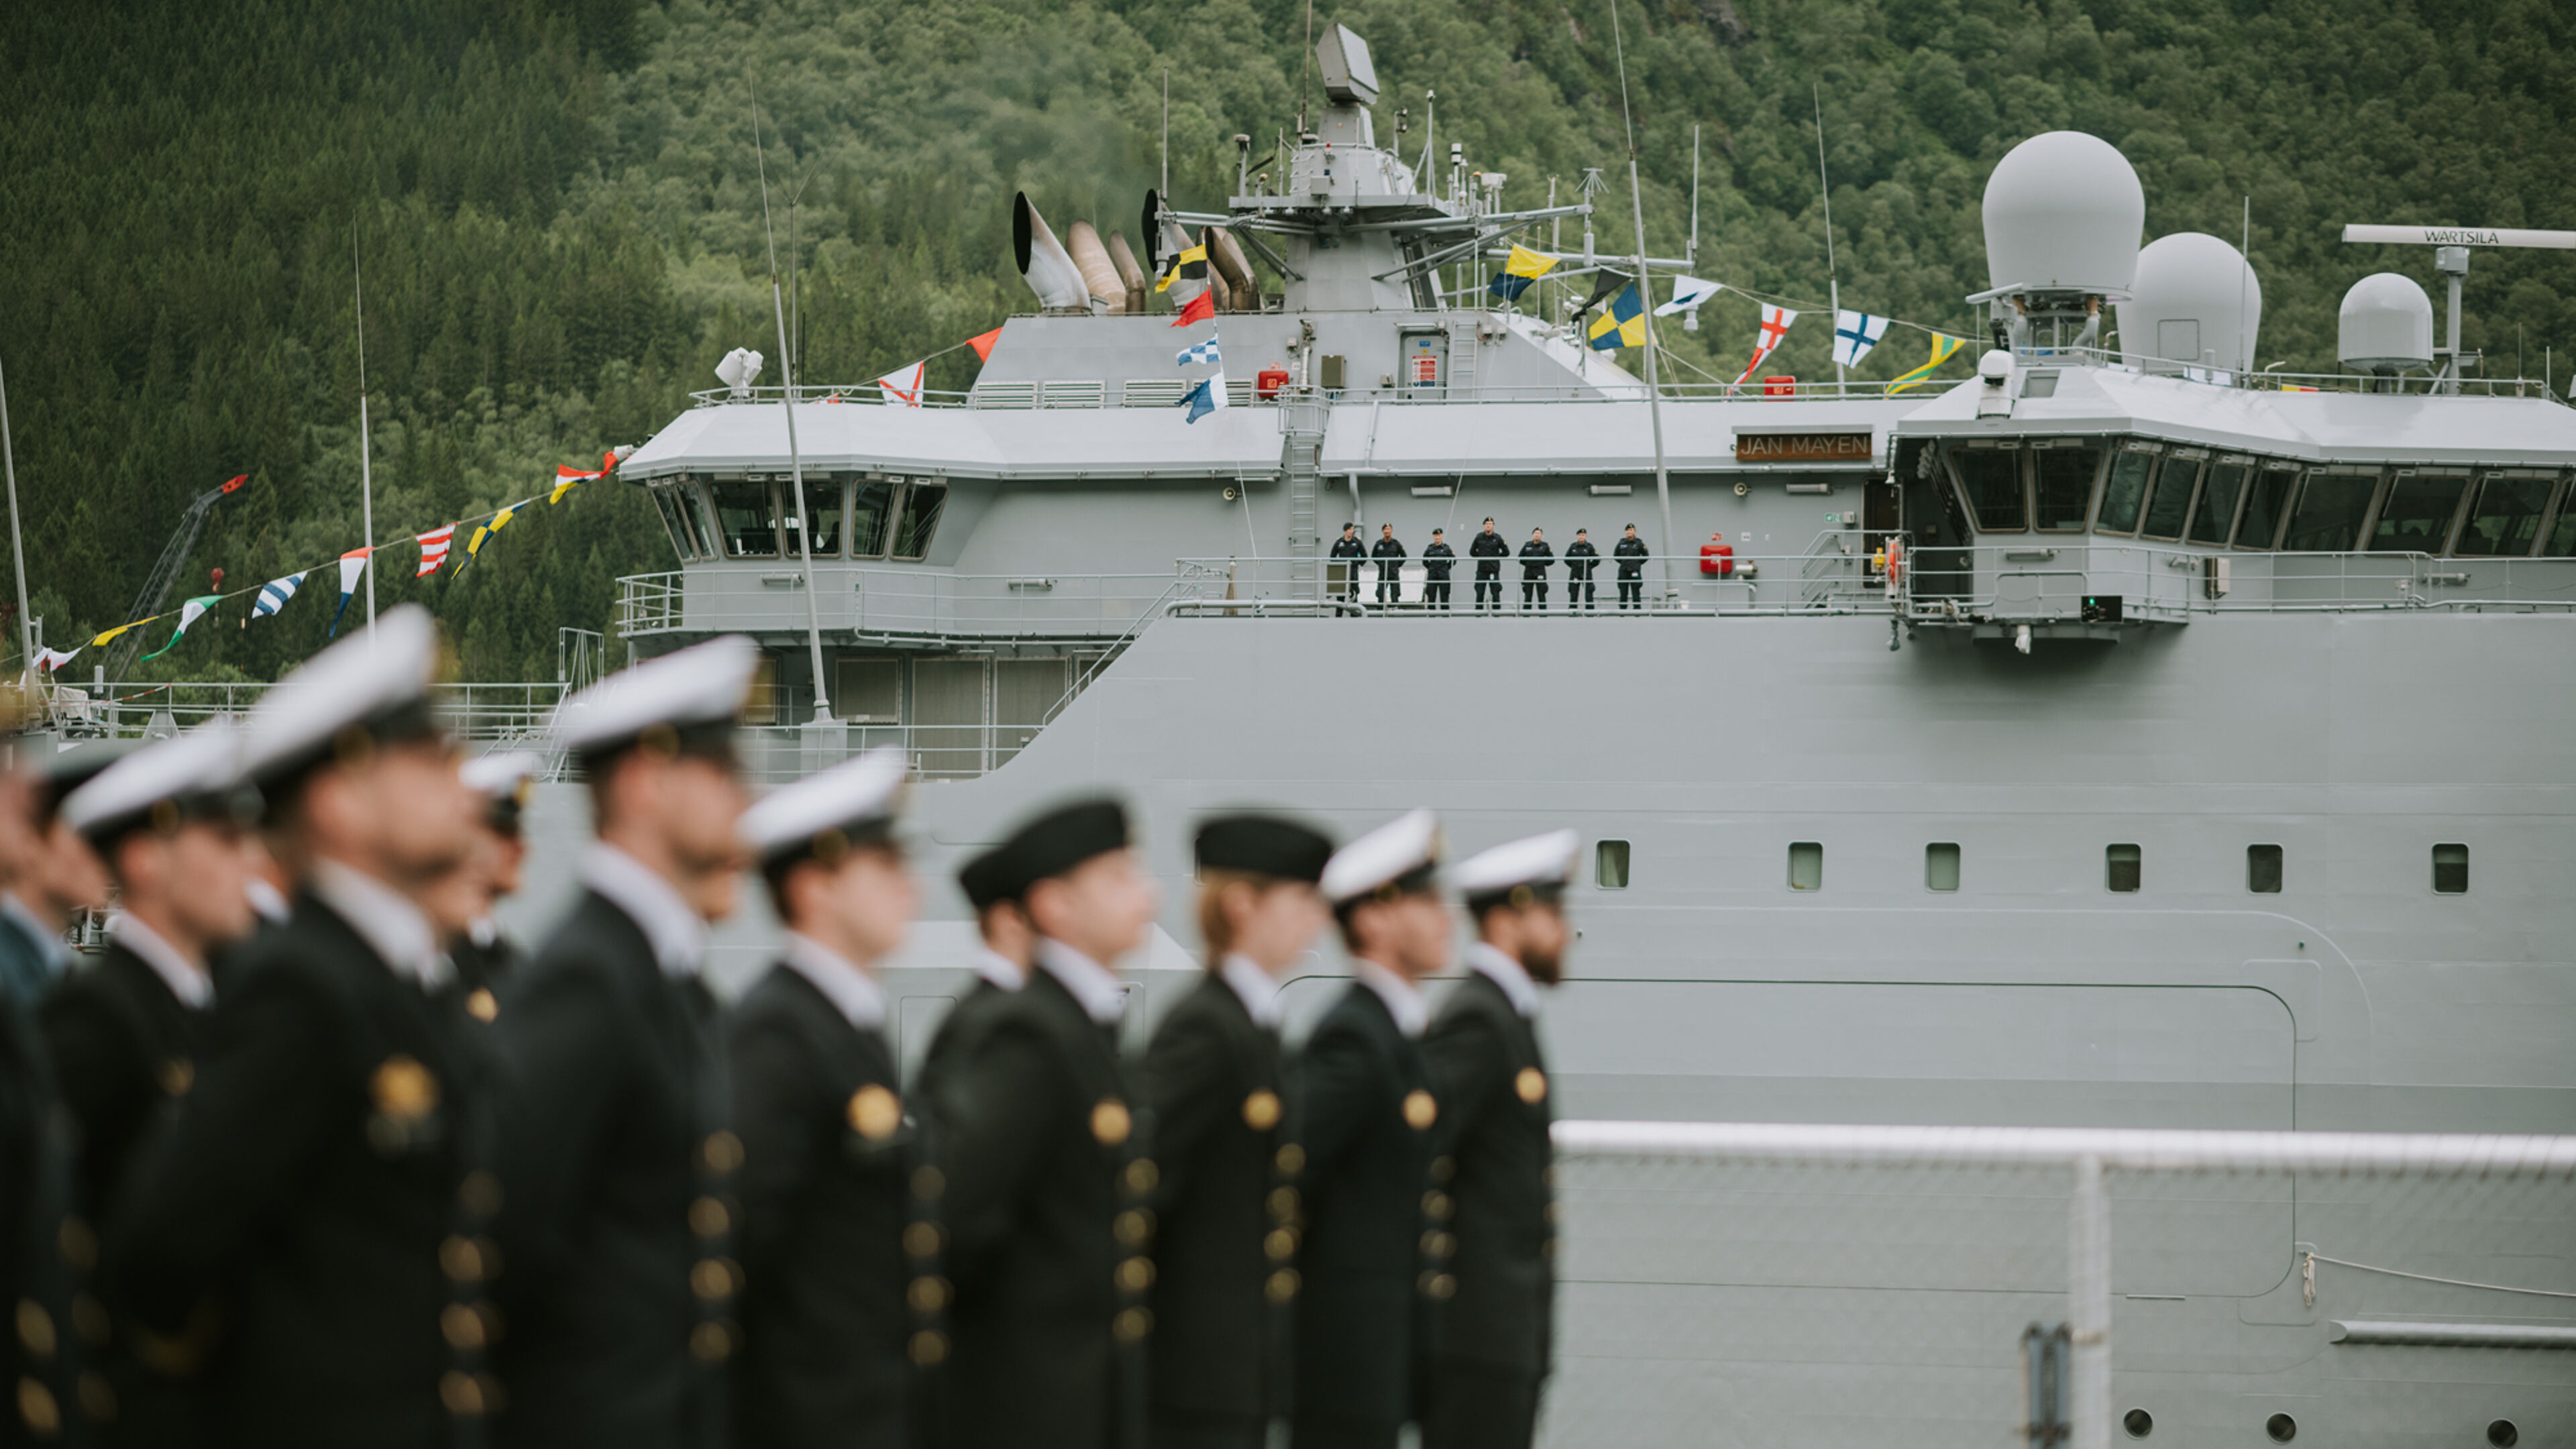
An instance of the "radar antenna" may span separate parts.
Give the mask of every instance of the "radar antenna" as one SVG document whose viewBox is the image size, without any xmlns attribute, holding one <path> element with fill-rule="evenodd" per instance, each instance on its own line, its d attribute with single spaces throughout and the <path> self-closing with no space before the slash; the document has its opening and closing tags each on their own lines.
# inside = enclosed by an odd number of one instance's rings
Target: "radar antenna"
<svg viewBox="0 0 2576 1449">
<path fill-rule="evenodd" d="M 2347 244 L 2429 245 L 2435 249 L 2435 267 L 2446 281 L 2445 360 L 2435 390 L 2456 395 L 2460 388 L 2462 291 L 2472 248 L 2576 250 L 2576 231 L 2455 227 L 2346 224 L 2341 239 Z"/>
</svg>

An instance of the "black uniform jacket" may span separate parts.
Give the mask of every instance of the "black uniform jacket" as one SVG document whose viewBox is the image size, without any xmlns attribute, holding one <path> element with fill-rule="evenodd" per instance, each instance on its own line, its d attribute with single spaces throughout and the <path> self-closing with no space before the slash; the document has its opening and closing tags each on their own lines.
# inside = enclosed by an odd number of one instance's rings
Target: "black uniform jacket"
<svg viewBox="0 0 2576 1449">
<path fill-rule="evenodd" d="M 65 1233 L 74 1188 L 71 1148 L 57 1101 L 50 1060 L 31 1004 L 0 989 L 0 1300 L 12 1309 L 11 1331 L 0 1337 L 0 1372 L 7 1374 L 8 1396 L 0 1401 L 0 1446 L 78 1444 L 78 1400 L 74 1387 L 80 1341 L 70 1314 L 81 1266 L 65 1260 L 64 1247 L 95 1244 L 78 1229 Z"/>
<path fill-rule="evenodd" d="M 1143 1087 L 1154 1114 L 1153 1158 L 1159 1173 L 1151 1367 L 1152 1402 L 1158 1411 L 1258 1420 L 1286 1412 L 1282 1305 L 1296 1279 L 1282 1277 L 1275 1297 L 1267 1290 L 1274 1273 L 1288 1271 L 1293 1253 L 1293 1198 L 1273 1198 L 1282 1185 L 1276 1154 L 1284 1138 L 1278 1038 L 1254 1021 L 1236 992 L 1213 972 L 1179 1001 L 1158 1026 L 1145 1059 Z"/>
<path fill-rule="evenodd" d="M 1339 559 L 1358 559 L 1366 556 L 1366 547 L 1357 537 L 1342 537 L 1336 539 L 1329 552 L 1329 557 Z"/>
<path fill-rule="evenodd" d="M 810 979 L 780 964 L 741 1001 L 728 1024 L 735 1129 L 745 1149 L 739 1184 L 743 1220 L 737 1248 L 748 1280 L 741 1302 L 745 1347 L 736 1367 L 736 1442 L 743 1446 L 891 1446 L 903 1443 L 909 1321 L 902 1237 L 908 1220 L 910 1135 L 903 1126 L 896 1066 L 881 1030 L 856 1026 Z"/>
<path fill-rule="evenodd" d="M 498 996 L 526 966 L 525 952 L 505 934 L 495 934 L 489 945 L 475 942 L 470 936 L 458 938 L 451 946 L 448 953 L 457 971 L 459 989 L 464 993 L 470 1013 L 489 1021 L 497 1010 Z"/>
<path fill-rule="evenodd" d="M 1092 1021 L 1067 989 L 1041 968 L 1016 993 L 991 990 L 926 1079 L 945 1184 L 946 1263 L 955 1288 L 945 1399 L 949 1442 L 958 1449 L 1018 1449 L 1041 1443 L 1066 1449 L 1096 1449 L 1112 1441 L 1122 1408 L 1112 1322 L 1120 1310 L 1120 1179 L 1131 1151 L 1132 1119 L 1110 1032 Z M 1142 1214 L 1127 1221 L 1127 1249 L 1146 1246 Z"/>
<path fill-rule="evenodd" d="M 1444 542 L 1435 542 L 1425 547 L 1423 556 L 1427 581 L 1440 582 L 1448 581 L 1454 566 L 1455 550 Z"/>
<path fill-rule="evenodd" d="M 426 1446 L 447 1443 L 451 1430 L 440 1382 L 453 1363 L 440 1318 L 455 1296 L 449 1273 L 468 1264 L 449 1251 L 466 1175 L 485 1159 L 493 1082 L 487 1053 L 452 992 L 434 996 L 394 970 L 331 908 L 304 894 L 288 919 L 233 957 L 169 1135 L 130 1166 L 109 1258 L 119 1301 L 162 1341 L 163 1361 L 181 1368 L 208 1348 L 215 1441 L 243 1445 L 357 1444 Z M 202 1306 L 218 1288 L 231 1303 L 211 1345 Z"/>
<path fill-rule="evenodd" d="M 1405 1037 L 1377 993 L 1356 982 L 1322 1018 L 1298 1060 L 1299 1131 L 1306 1156 L 1302 1206 L 1306 1216 L 1296 1334 L 1295 1413 L 1380 1424 L 1401 1423 L 1413 1417 L 1412 1367 L 1421 1345 L 1421 1305 L 1427 1284 L 1421 1251 L 1437 1114 L 1427 1064 L 1418 1043 Z"/>
<path fill-rule="evenodd" d="M 1400 579 L 1401 564 L 1408 556 L 1405 546 L 1395 539 L 1382 537 L 1371 547 L 1370 556 L 1376 560 L 1379 580 L 1383 582 L 1392 582 Z"/>
<path fill-rule="evenodd" d="M 1525 580 L 1543 579 L 1554 558 L 1553 548 L 1542 540 L 1532 540 L 1524 543 L 1518 552 Z"/>
<path fill-rule="evenodd" d="M 603 1445 L 623 1449 L 711 1442 L 721 1417 L 722 1341 L 693 1356 L 692 1331 L 721 1317 L 722 1280 L 710 1300 L 692 1295 L 692 1266 L 729 1258 L 731 1211 L 710 1173 L 735 1159 L 724 1150 L 719 1033 L 702 983 L 674 980 L 659 967 L 642 928 L 606 897 L 588 891 L 500 1005 L 499 1033 L 513 1080 L 501 1138 L 504 1203 L 497 1226 L 507 1268 L 509 1324 L 498 1359 L 512 1401 L 500 1424 L 505 1442 L 536 1446 Z"/>
<path fill-rule="evenodd" d="M 1554 1231 L 1550 1182 L 1552 1089 L 1532 1024 L 1515 1010 L 1503 989 L 1482 971 L 1471 971 L 1443 1004 L 1424 1040 L 1445 1114 L 1443 1142 L 1455 1172 L 1445 1191 L 1453 1202 L 1455 1296 L 1436 1306 L 1438 1353 L 1526 1374 L 1545 1375 L 1551 1363 Z"/>
<path fill-rule="evenodd" d="M 1470 556 L 1477 560 L 1477 578 L 1499 578 L 1500 560 L 1509 555 L 1509 546 L 1499 533 L 1480 532 L 1471 539 Z"/>
<path fill-rule="evenodd" d="M 67 976 L 42 1006 L 41 1018 L 64 1101 L 77 1127 L 79 1201 L 93 1223 L 110 1220 L 126 1165 L 157 1112 L 191 1087 L 203 1013 L 185 1004 L 141 957 L 114 940 L 94 964 Z"/>
<path fill-rule="evenodd" d="M 1579 540 L 1569 545 L 1564 556 L 1571 581 L 1580 582 L 1589 581 L 1598 565 L 1598 549 L 1587 540 Z"/>
<path fill-rule="evenodd" d="M 1613 554 L 1617 561 L 1618 577 L 1623 580 L 1636 580 L 1642 578 L 1642 569 L 1651 551 L 1642 539 L 1624 537 L 1614 545 Z"/>
</svg>

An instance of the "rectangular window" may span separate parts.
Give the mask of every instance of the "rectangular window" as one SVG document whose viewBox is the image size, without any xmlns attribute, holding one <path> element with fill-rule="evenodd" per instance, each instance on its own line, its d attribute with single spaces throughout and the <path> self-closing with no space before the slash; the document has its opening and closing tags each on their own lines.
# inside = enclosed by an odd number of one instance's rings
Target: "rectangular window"
<svg viewBox="0 0 2576 1449">
<path fill-rule="evenodd" d="M 2283 872 L 2283 851 L 2281 846 L 2273 844 L 2258 844 L 2247 847 L 2247 887 L 2250 892 L 2268 894 L 2278 893 L 2282 890 Z"/>
<path fill-rule="evenodd" d="M 2140 890 L 2142 874 L 2142 848 L 2135 844 L 2112 844 L 2106 848 L 2106 885 L 2110 891 L 2120 893 L 2134 893 Z"/>
<path fill-rule="evenodd" d="M 700 558 L 720 558 L 724 556 L 723 539 L 706 485 L 702 482 L 684 482 L 679 489 L 684 511 L 694 522 L 694 534 Z"/>
<path fill-rule="evenodd" d="M 852 498 L 850 538 L 851 556 L 855 558 L 882 558 L 885 554 L 896 484 L 890 481 L 875 480 L 856 483 Z"/>
<path fill-rule="evenodd" d="M 2374 552 L 2416 552 L 2439 555 L 2447 548 L 2452 520 L 2467 484 L 2466 470 L 2409 470 L 2400 470 L 2373 529 L 2368 549 Z"/>
<path fill-rule="evenodd" d="M 2039 529 L 2056 531 L 2079 530 L 2084 527 L 2102 451 L 2093 445 L 2061 445 L 2032 453 Z"/>
<path fill-rule="evenodd" d="M 2121 449 L 2114 456 L 2105 486 L 2097 524 L 2098 532 L 2129 534 L 2137 530 L 2148 481 L 2156 460 L 2155 453 L 2132 446 Z"/>
<path fill-rule="evenodd" d="M 2546 476 L 2505 476 L 2491 474 L 2483 481 L 2453 551 L 2463 557 L 2523 557 L 2529 553 L 2554 481 Z"/>
<path fill-rule="evenodd" d="M 2312 471 L 2297 503 L 2295 514 L 2282 546 L 2285 551 L 2318 552 L 2341 552 L 2355 549 L 2362 524 L 2378 482 L 2378 472 L 2326 471 Z"/>
<path fill-rule="evenodd" d="M 2144 537 L 2167 540 L 2179 539 L 2188 520 L 2203 455 L 2195 452 L 2176 454 L 2167 458 L 2158 472 L 2141 531 Z"/>
<path fill-rule="evenodd" d="M 679 557 L 684 560 L 696 559 L 701 552 L 691 528 L 691 522 L 678 490 L 664 487 L 650 489 Z"/>
<path fill-rule="evenodd" d="M 726 558 L 777 557 L 779 532 L 771 486 L 768 482 L 728 481 L 711 484 L 720 538 L 724 540 Z"/>
<path fill-rule="evenodd" d="M 2541 552 L 2544 557 L 2576 557 L 2576 489 L 2571 489 L 2568 497 L 2562 499 L 2557 516 L 2552 525 L 2547 543 Z"/>
<path fill-rule="evenodd" d="M 2210 469 L 2189 537 L 2190 543 L 2223 544 L 2227 542 L 2238 503 L 2252 469 L 2250 460 L 2221 460 Z"/>
<path fill-rule="evenodd" d="M 1631 854 L 1631 842 L 1624 840 L 1603 839 L 1596 844 L 1595 882 L 1597 887 L 1606 890 L 1624 889 L 1628 886 Z"/>
<path fill-rule="evenodd" d="M 1977 526 L 1980 532 L 2017 532 L 2027 527 L 2019 451 L 1994 448 L 1963 448 L 1951 453 Z"/>
<path fill-rule="evenodd" d="M 2238 548 L 2271 549 L 2298 473 L 2294 465 L 2276 463 L 2265 465 L 2255 476 L 2247 494 L 2235 541 Z"/>
<path fill-rule="evenodd" d="M 2467 893 L 2469 886 L 2469 849 L 2464 843 L 2435 844 L 2431 850 L 2433 890 L 2437 893 L 2452 894 Z"/>
<path fill-rule="evenodd" d="M 947 492 L 945 485 L 914 482 L 905 488 L 894 528 L 891 555 L 897 560 L 918 560 L 926 556 Z"/>
<path fill-rule="evenodd" d="M 1788 847 L 1788 871 L 1790 889 L 1800 891 L 1812 891 L 1821 889 L 1823 861 L 1823 847 L 1817 842 L 1795 842 Z"/>
<path fill-rule="evenodd" d="M 1932 843 L 1925 847 L 1925 885 L 1927 890 L 1938 892 L 1954 892 L 1959 889 L 1961 856 L 1960 847 L 1957 843 Z"/>
<path fill-rule="evenodd" d="M 796 534 L 799 525 L 810 523 L 812 530 L 812 557 L 819 559 L 840 557 L 844 486 L 839 482 L 810 480 L 805 485 L 806 505 L 802 515 L 788 519 L 785 545 L 788 557 L 801 557 L 803 544 Z"/>
<path fill-rule="evenodd" d="M 832 704 L 836 716 L 853 723 L 894 725 L 902 723 L 902 659 L 890 656 L 870 657 L 841 656 L 835 664 Z"/>
</svg>

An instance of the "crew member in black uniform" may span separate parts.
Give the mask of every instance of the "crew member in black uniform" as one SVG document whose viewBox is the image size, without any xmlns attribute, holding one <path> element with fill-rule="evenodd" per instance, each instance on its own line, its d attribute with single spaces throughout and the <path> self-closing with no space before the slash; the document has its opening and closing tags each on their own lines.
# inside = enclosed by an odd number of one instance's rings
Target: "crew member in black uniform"
<svg viewBox="0 0 2576 1449">
<path fill-rule="evenodd" d="M 256 920 L 243 886 L 246 870 L 238 770 L 240 740 L 231 726 L 216 722 L 134 753 L 64 799 L 61 814 L 106 863 L 119 892 L 120 912 L 109 926 L 109 946 L 93 965 L 70 974 L 46 1001 L 41 1016 L 63 1096 L 77 1133 L 77 1202 L 91 1224 L 114 1221 L 125 1171 L 146 1133 L 193 1084 L 195 1061 L 214 992 L 207 963 L 216 946 L 248 936 Z M 135 1324 L 110 1316 L 108 1342 L 93 1345 L 92 1366 L 102 1377 L 116 1410 L 94 1426 L 93 1439 L 104 1444 L 193 1445 L 204 1438 L 198 1386 L 155 1370 Z"/>
<path fill-rule="evenodd" d="M 1292 1443 L 1299 1449 L 1392 1449 L 1403 1425 L 1420 1417 L 1414 1379 L 1427 1306 L 1454 1293 L 1438 1234 L 1446 1219 L 1445 1199 L 1434 1190 L 1434 1141 L 1440 1112 L 1420 1042 L 1430 1011 L 1417 984 L 1446 964 L 1451 927 L 1436 886 L 1438 827 L 1429 811 L 1416 811 L 1346 846 L 1331 859 L 1321 881 L 1352 959 L 1355 982 L 1327 1009 L 1297 1064 L 1297 1136 L 1305 1157 L 1301 1201 L 1307 1225 L 1300 1253 Z"/>
<path fill-rule="evenodd" d="M 1533 529 L 1531 536 L 1520 549 L 1518 554 L 1523 572 L 1521 584 L 1521 606 L 1525 610 L 1545 611 L 1548 605 L 1547 571 L 1554 561 L 1554 550 L 1545 540 L 1542 529 Z"/>
<path fill-rule="evenodd" d="M 459 776 L 483 803 L 474 856 L 468 863 L 464 888 L 473 896 L 467 926 L 448 944 L 469 1015 L 488 1024 L 497 1018 L 499 993 L 525 961 L 525 953 L 504 931 L 492 910 L 499 900 L 518 894 L 527 847 L 522 832 L 522 814 L 533 795 L 539 760 L 532 752 L 512 751 L 482 755 L 463 764 Z"/>
<path fill-rule="evenodd" d="M 23 810 L 13 810 L 9 828 L 26 830 L 14 849 L 17 867 L 0 900 L 0 994 L 10 994 L 31 1010 L 70 966 L 72 953 L 63 938 L 76 915 L 106 905 L 110 882 L 95 852 L 60 817 L 59 804 L 73 791 L 132 751 L 121 741 L 97 741 L 61 752 L 12 774 L 11 787 L 23 803 Z"/>
<path fill-rule="evenodd" d="M 1055 808 L 1017 830 L 1006 845 L 1025 884 L 1019 896 L 1037 935 L 1028 985 L 1001 997 L 972 1033 L 958 1039 L 930 1086 L 953 1300 L 944 1400 L 949 1442 L 958 1449 L 1021 1449 L 1034 1444 L 1090 1449 L 1131 1441 L 1142 1406 L 1142 1354 L 1151 1319 L 1139 1300 L 1149 1280 L 1151 1161 L 1138 1155 L 1137 1124 L 1116 1052 L 1125 992 L 1109 964 L 1142 945 L 1156 910 L 1156 887 L 1130 846 L 1126 811 L 1115 802 L 1095 799 Z"/>
<path fill-rule="evenodd" d="M 1445 530 L 1435 528 L 1423 553 L 1425 579 L 1422 602 L 1426 607 L 1435 604 L 1445 612 L 1451 607 L 1451 574 L 1456 556 L 1453 548 L 1445 542 Z"/>
<path fill-rule="evenodd" d="M 492 1077 L 479 1032 L 463 1014 L 423 898 L 467 856 L 474 805 L 431 710 L 437 632 L 425 610 L 407 605 L 310 660 L 253 709 L 244 737 L 243 771 L 260 786 L 271 822 L 309 867 L 287 925 L 262 933 L 231 961 L 168 1136 L 129 1167 L 108 1257 L 120 1307 L 154 1338 L 156 1364 L 203 1371 L 213 1443 L 442 1446 L 497 1401 L 478 1354 L 498 1323 L 486 1298 L 497 1266 L 480 1234 L 500 1191 L 487 1166 Z"/>
<path fill-rule="evenodd" d="M 1260 1449 L 1270 1421 L 1287 1411 L 1287 1330 L 1296 1293 L 1294 1172 L 1299 1151 L 1287 1135 L 1279 1056 L 1280 980 L 1297 965 L 1330 916 L 1317 886 L 1333 848 L 1329 837 L 1294 821 L 1264 815 L 1232 815 L 1207 821 L 1197 833 L 1198 917 L 1207 950 L 1207 975 L 1162 1019 L 1144 1061 L 1143 1090 L 1153 1114 L 1153 1160 L 1158 1168 L 1150 1419 L 1151 1449 Z"/>
<path fill-rule="evenodd" d="M 786 937 L 780 959 L 734 1010 L 728 1024 L 735 1129 L 743 1144 L 739 1257 L 745 1273 L 735 1388 L 736 1442 L 746 1449 L 902 1449 L 906 1445 L 911 1319 L 903 1235 L 911 1219 L 912 1134 L 906 1129 L 897 1064 L 884 1035 L 888 1003 L 875 974 L 878 962 L 902 944 L 918 895 L 893 832 L 908 757 L 890 746 L 778 790 L 744 813 L 740 832 L 756 856 Z"/>
<path fill-rule="evenodd" d="M 1486 517 L 1478 535 L 1471 540 L 1470 555 L 1475 561 L 1473 591 L 1476 608 L 1481 612 L 1489 606 L 1499 608 L 1502 598 L 1500 579 L 1501 560 L 1509 556 L 1509 547 L 1496 530 L 1494 518 Z"/>
<path fill-rule="evenodd" d="M 1642 609 L 1642 570 L 1651 550 L 1638 536 L 1634 523 L 1626 526 L 1622 538 L 1614 545 L 1613 554 L 1617 562 L 1618 606 L 1621 610 Z"/>
<path fill-rule="evenodd" d="M 556 738 L 579 764 L 593 797 L 597 842 L 581 861 L 582 896 L 500 1002 L 499 1030 L 515 1093 L 501 1144 L 506 1197 L 497 1230 L 508 1271 L 509 1332 L 499 1345 L 512 1403 L 500 1423 L 502 1442 L 534 1446 L 710 1446 L 726 1441 L 728 1375 L 737 1345 L 734 1174 L 741 1164 L 714 998 L 701 979 L 709 923 L 732 913 L 742 855 L 735 826 L 746 801 L 733 747 L 736 722 L 759 660 L 752 642 L 734 635 L 672 653 L 620 673 L 565 703 Z"/>
<path fill-rule="evenodd" d="M 1564 555 L 1569 577 L 1569 611 L 1595 609 L 1596 591 L 1593 575 L 1598 566 L 1599 550 L 1588 540 L 1588 530 L 1579 528 Z"/>
<path fill-rule="evenodd" d="M 1392 605 L 1400 600 L 1402 562 L 1408 557 L 1406 549 L 1395 537 L 1391 523 L 1381 525 L 1381 537 L 1371 548 L 1371 557 L 1377 561 L 1377 575 L 1376 602 L 1381 606 Z"/>
<path fill-rule="evenodd" d="M 1541 989 L 1558 983 L 1569 934 L 1560 899 L 1573 871 L 1579 838 L 1569 829 L 1504 844 L 1459 864 L 1450 875 L 1478 929 L 1466 956 L 1467 978 L 1446 998 L 1424 1041 L 1444 1112 L 1444 1149 L 1455 1170 L 1444 1190 L 1453 1206 L 1455 1295 L 1435 1308 L 1434 1350 L 1427 1361 L 1423 1449 L 1529 1449 L 1534 1437 L 1539 1394 L 1552 1362 L 1555 1217 L 1550 1180 L 1552 1088 L 1535 1030 Z"/>
<path fill-rule="evenodd" d="M 1355 603 L 1358 596 L 1360 560 L 1366 557 L 1367 547 L 1357 535 L 1357 523 L 1345 523 L 1340 538 L 1330 547 L 1329 558 L 1342 562 L 1339 566 L 1344 570 L 1344 587 L 1342 597 Z"/>
</svg>

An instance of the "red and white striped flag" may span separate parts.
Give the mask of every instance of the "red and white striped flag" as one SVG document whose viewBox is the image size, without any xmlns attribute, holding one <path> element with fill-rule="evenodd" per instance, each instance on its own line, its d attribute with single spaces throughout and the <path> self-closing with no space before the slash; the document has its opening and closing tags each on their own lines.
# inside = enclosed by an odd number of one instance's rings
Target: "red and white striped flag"
<svg viewBox="0 0 2576 1449">
<path fill-rule="evenodd" d="M 416 537 L 422 551 L 416 577 L 431 575 L 442 565 L 449 551 L 457 524 L 452 523 Z"/>
</svg>

